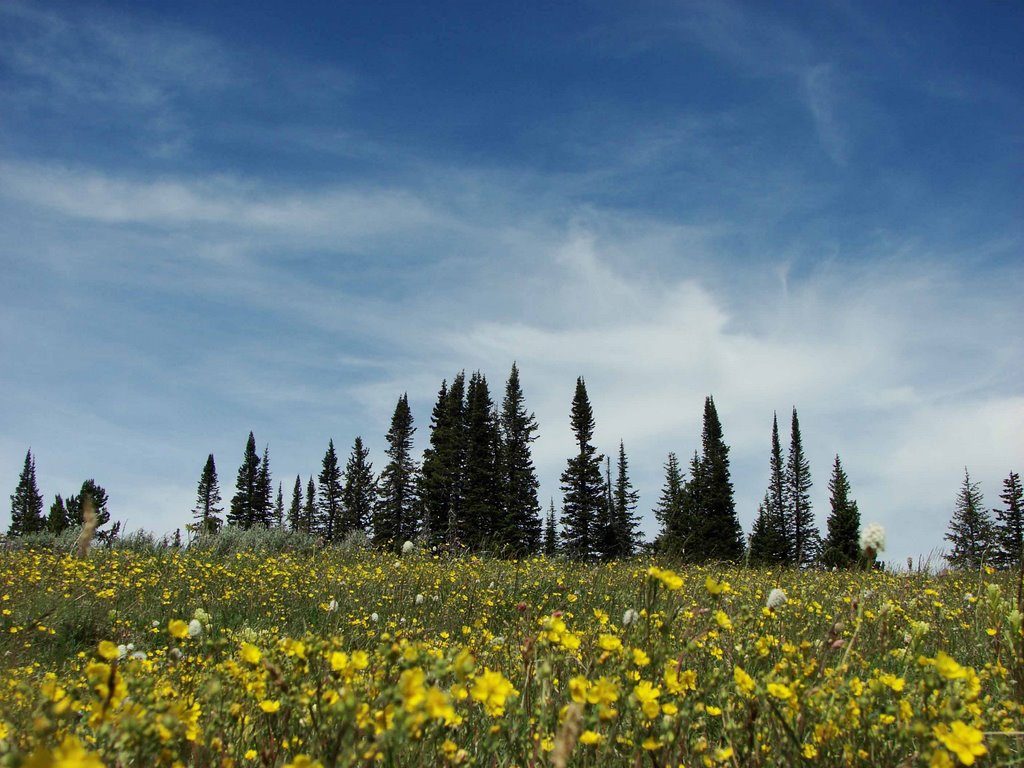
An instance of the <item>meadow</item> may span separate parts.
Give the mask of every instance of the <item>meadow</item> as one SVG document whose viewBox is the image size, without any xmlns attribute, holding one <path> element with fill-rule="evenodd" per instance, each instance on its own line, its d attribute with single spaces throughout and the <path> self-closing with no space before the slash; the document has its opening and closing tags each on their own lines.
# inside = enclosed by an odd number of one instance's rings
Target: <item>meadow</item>
<svg viewBox="0 0 1024 768">
<path fill-rule="evenodd" d="M 191 765 L 252 766 L 575 766 L 1008 765 L 1024 761 L 1024 660 L 1018 575 L 1006 573 L 829 572 L 686 566 L 649 560 L 593 565 L 541 558 L 518 561 L 442 555 L 416 549 L 397 555 L 356 548 L 232 551 L 192 548 L 93 548 L 83 559 L 51 546 L 0 550 L 0 764 L 7 766 Z"/>
</svg>

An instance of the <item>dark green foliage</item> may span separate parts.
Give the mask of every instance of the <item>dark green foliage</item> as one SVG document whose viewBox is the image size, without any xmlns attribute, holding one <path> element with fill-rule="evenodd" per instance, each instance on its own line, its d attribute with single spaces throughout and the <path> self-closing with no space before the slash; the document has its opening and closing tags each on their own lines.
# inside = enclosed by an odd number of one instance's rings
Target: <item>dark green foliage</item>
<svg viewBox="0 0 1024 768">
<path fill-rule="evenodd" d="M 517 366 L 513 364 L 506 386 L 500 421 L 500 456 L 503 521 L 502 544 L 512 553 L 521 555 L 536 553 L 540 548 L 541 532 L 540 509 L 537 493 L 539 485 L 533 460 L 530 445 L 535 440 L 538 427 L 535 415 L 527 412 Z"/>
<path fill-rule="evenodd" d="M 61 495 L 57 494 L 54 501 L 49 510 L 49 514 L 46 523 L 46 530 L 51 533 L 58 535 L 68 528 L 71 524 L 70 518 L 63 499 Z"/>
<path fill-rule="evenodd" d="M 750 540 L 750 560 L 757 563 L 770 564 L 791 564 L 793 560 L 792 532 L 789 530 L 786 500 L 786 490 L 785 467 L 779 435 L 777 415 L 773 413 L 773 421 L 771 441 L 769 485 L 755 521 Z"/>
<path fill-rule="evenodd" d="M 699 462 L 695 462 L 694 470 L 690 483 L 698 495 L 693 499 L 694 517 L 695 547 L 691 558 L 700 561 L 739 560 L 743 554 L 743 539 L 735 508 L 729 465 L 729 447 L 724 443 L 722 427 L 712 397 L 708 396 L 705 401 L 702 441 L 702 454 Z"/>
<path fill-rule="evenodd" d="M 556 514 L 553 499 L 551 499 L 550 506 L 547 516 L 544 533 L 543 550 L 544 554 L 550 557 L 556 555 L 558 548 L 558 537 L 556 525 Z"/>
<path fill-rule="evenodd" d="M 613 555 L 617 558 L 628 558 L 634 554 L 639 544 L 639 517 L 636 513 L 640 495 L 635 490 L 629 477 L 628 462 L 624 447 L 624 442 L 620 440 L 616 479 L 612 491 L 612 524 L 614 528 L 615 549 Z"/>
<path fill-rule="evenodd" d="M 397 550 L 406 541 L 415 538 L 419 528 L 416 512 L 418 507 L 417 490 L 417 468 L 411 455 L 414 431 L 413 418 L 409 407 L 407 394 L 403 394 L 398 400 L 387 435 L 388 447 L 386 451 L 389 460 L 380 476 L 378 500 L 374 510 L 373 531 L 373 543 L 378 546 L 389 546 Z"/>
<path fill-rule="evenodd" d="M 748 545 L 748 560 L 754 564 L 776 564 L 782 562 L 778 557 L 778 552 L 784 547 L 779 532 L 778 517 L 771 514 L 769 496 L 766 492 L 765 498 L 759 505 L 757 515 L 753 524 Z"/>
<path fill-rule="evenodd" d="M 294 483 L 292 498 L 287 515 L 287 526 L 290 531 L 296 531 L 300 529 L 300 524 L 302 517 L 302 509 L 303 505 L 301 480 L 299 475 L 297 475 Z"/>
<path fill-rule="evenodd" d="M 209 454 L 198 483 L 196 505 L 192 510 L 194 519 L 196 520 L 195 527 L 199 532 L 207 534 L 216 532 L 221 525 L 222 521 L 219 514 L 224 511 L 220 505 L 222 501 L 219 486 L 215 462 L 213 454 Z"/>
<path fill-rule="evenodd" d="M 818 556 L 818 546 L 819 538 L 815 526 L 809 491 L 812 485 L 809 463 L 804 454 L 797 412 L 795 406 L 792 413 L 791 434 L 791 443 L 786 466 L 786 478 L 787 530 L 791 537 L 792 562 L 800 567 L 812 564 Z"/>
<path fill-rule="evenodd" d="M 37 484 L 34 458 L 29 450 L 26 455 L 22 471 L 15 491 L 11 496 L 11 521 L 7 535 L 14 536 L 40 532 L 46 529 L 46 521 L 43 516 L 43 498 Z"/>
<path fill-rule="evenodd" d="M 572 407 L 570 422 L 579 451 L 567 461 L 567 466 L 560 479 L 563 496 L 562 525 L 563 552 L 571 558 L 583 560 L 590 559 L 595 553 L 595 526 L 602 507 L 605 503 L 605 484 L 600 470 L 603 458 L 591 443 L 595 422 L 584 381 L 581 376 L 577 381 Z"/>
<path fill-rule="evenodd" d="M 430 446 L 424 451 L 420 484 L 421 514 L 426 535 L 432 544 L 453 543 L 457 535 L 458 521 L 462 519 L 463 487 L 466 436 L 465 413 L 465 374 L 460 372 L 454 379 L 450 390 L 443 381 L 431 418 Z"/>
<path fill-rule="evenodd" d="M 822 560 L 826 566 L 844 568 L 854 567 L 860 559 L 859 543 L 860 529 L 860 517 L 857 502 L 850 498 L 850 484 L 837 454 L 835 458 L 832 475 L 829 482 L 831 511 L 827 523 L 827 535 L 823 547 Z"/>
<path fill-rule="evenodd" d="M 593 527 L 593 547 L 595 554 L 599 559 L 607 561 L 614 559 L 616 550 L 615 529 L 613 522 L 613 508 L 610 457 L 605 456 L 605 462 L 602 504 L 599 508 Z"/>
<path fill-rule="evenodd" d="M 108 495 L 104 488 L 98 485 L 93 478 L 84 481 L 78 494 L 67 497 L 65 504 L 71 525 L 80 525 L 84 523 L 84 500 L 87 498 L 91 500 L 96 516 L 96 525 L 97 529 L 109 522 L 110 518 L 108 507 Z"/>
<path fill-rule="evenodd" d="M 983 506 L 983 499 L 979 483 L 971 482 L 968 472 L 965 467 L 965 476 L 958 495 L 954 512 L 945 539 L 951 543 L 952 548 L 946 558 L 952 568 L 975 569 L 991 558 L 993 551 L 993 526 L 988 513 Z"/>
<path fill-rule="evenodd" d="M 273 497 L 272 478 L 269 466 L 269 446 L 265 445 L 263 456 L 257 474 L 257 493 L 254 506 L 254 517 L 253 522 L 268 528 L 272 526 L 273 519 Z"/>
<path fill-rule="evenodd" d="M 660 534 L 656 545 L 658 550 L 666 554 L 680 556 L 684 551 L 690 535 L 690 525 L 684 514 L 684 479 L 676 454 L 670 451 L 665 466 L 665 480 L 658 503 L 654 510 L 656 518 L 660 524 Z"/>
<path fill-rule="evenodd" d="M 272 521 L 273 527 L 280 528 L 284 526 L 284 505 L 282 484 L 279 482 L 274 510 L 273 520 Z"/>
<path fill-rule="evenodd" d="M 486 379 L 476 371 L 470 378 L 467 390 L 466 407 L 466 447 L 461 516 L 457 521 L 457 540 L 475 550 L 486 546 L 497 552 L 507 543 L 515 540 L 514 532 L 510 532 L 501 513 L 501 490 L 498 458 L 499 436 L 497 419 Z"/>
<path fill-rule="evenodd" d="M 352 450 L 346 465 L 344 486 L 342 492 L 343 526 L 346 534 L 355 531 L 368 531 L 377 497 L 377 488 L 369 456 L 369 450 L 364 446 L 361 436 L 356 436 Z"/>
<path fill-rule="evenodd" d="M 254 434 L 250 431 L 245 450 L 242 463 L 238 471 L 236 483 L 236 493 L 232 498 L 227 518 L 228 524 L 235 525 L 245 529 L 250 528 L 257 520 L 257 515 L 260 510 L 260 459 L 256 452 Z"/>
<path fill-rule="evenodd" d="M 322 469 L 318 479 L 319 483 L 319 493 L 317 501 L 317 524 L 315 529 L 327 543 L 344 537 L 345 532 L 342 528 L 342 496 L 343 488 L 341 474 L 332 438 L 322 462 Z"/>
<path fill-rule="evenodd" d="M 316 507 L 316 502 L 317 490 L 312 476 L 310 476 L 307 485 L 305 502 L 298 531 L 316 536 L 317 530 L 317 523 L 318 519 Z"/>
<path fill-rule="evenodd" d="M 1003 502 L 1003 509 L 993 510 L 996 516 L 995 535 L 998 552 L 998 564 L 1003 567 L 1020 567 L 1024 559 L 1024 495 L 1019 474 L 1011 471 L 1003 483 L 1003 491 L 1000 497 Z"/>
</svg>

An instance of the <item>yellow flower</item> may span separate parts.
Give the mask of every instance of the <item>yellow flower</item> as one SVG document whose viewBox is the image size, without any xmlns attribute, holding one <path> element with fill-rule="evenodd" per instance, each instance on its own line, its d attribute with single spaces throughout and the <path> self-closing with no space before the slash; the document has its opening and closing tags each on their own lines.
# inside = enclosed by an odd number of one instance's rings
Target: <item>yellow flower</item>
<svg viewBox="0 0 1024 768">
<path fill-rule="evenodd" d="M 952 759 L 947 751 L 941 748 L 938 748 L 932 752 L 929 764 L 929 768 L 954 768 L 954 764 Z"/>
<path fill-rule="evenodd" d="M 168 630 L 172 637 L 179 639 L 185 639 L 188 635 L 188 623 L 179 619 L 174 619 L 169 622 L 168 626 Z"/>
<path fill-rule="evenodd" d="M 117 645 L 112 642 L 107 640 L 104 640 L 99 643 L 98 650 L 99 655 L 104 659 L 110 661 L 117 659 L 121 655 Z"/>
<path fill-rule="evenodd" d="M 614 651 L 622 648 L 622 642 L 617 636 L 608 634 L 599 634 L 598 644 L 600 648 L 606 651 Z"/>
<path fill-rule="evenodd" d="M 715 752 L 715 759 L 719 762 L 724 762 L 732 758 L 734 754 L 734 750 L 730 745 L 722 748 L 717 748 Z"/>
<path fill-rule="evenodd" d="M 647 653 L 641 649 L 637 648 L 633 648 L 631 652 L 634 664 L 641 667 L 646 666 L 650 663 L 650 659 Z"/>
<path fill-rule="evenodd" d="M 305 755 L 297 755 L 293 761 L 284 765 L 283 768 L 323 768 L 322 763 Z"/>
<path fill-rule="evenodd" d="M 728 631 L 732 629 L 732 624 L 730 619 L 724 611 L 718 610 L 715 614 L 716 623 L 724 630 Z"/>
<path fill-rule="evenodd" d="M 660 711 L 660 706 L 658 702 L 660 695 L 660 688 L 655 687 L 648 681 L 642 681 L 634 688 L 633 695 L 635 699 L 639 704 L 642 711 L 649 721 L 658 715 Z"/>
<path fill-rule="evenodd" d="M 683 584 L 683 579 L 671 570 L 658 568 L 653 566 L 647 570 L 647 575 L 660 581 L 670 590 L 677 590 L 681 588 Z"/>
<path fill-rule="evenodd" d="M 590 684 L 585 676 L 577 676 L 569 679 L 569 687 L 571 699 L 577 703 L 585 703 L 587 698 L 586 694 Z"/>
<path fill-rule="evenodd" d="M 613 703 L 619 699 L 618 687 L 614 681 L 606 677 L 602 676 L 595 681 L 589 688 L 586 694 L 587 703 L 605 705 Z"/>
<path fill-rule="evenodd" d="M 602 735 L 591 730 L 586 730 L 579 736 L 579 742 L 585 745 L 591 745 L 600 743 L 604 739 Z"/>
<path fill-rule="evenodd" d="M 706 705 L 706 712 L 711 716 L 716 717 L 721 715 L 722 711 L 719 707 L 712 705 Z"/>
<path fill-rule="evenodd" d="M 949 727 L 944 724 L 937 725 L 933 729 L 934 734 L 945 747 L 956 754 L 962 764 L 971 766 L 975 761 L 975 757 L 987 754 L 987 749 L 983 744 L 984 736 L 983 732 L 958 720 L 953 722 Z"/>
<path fill-rule="evenodd" d="M 709 575 L 705 580 L 705 587 L 708 592 L 713 595 L 717 595 L 731 591 L 731 587 L 729 583 L 723 580 L 724 581 L 719 582 Z"/>
<path fill-rule="evenodd" d="M 769 683 L 767 686 L 768 693 L 773 696 L 779 699 L 786 700 L 790 699 L 793 695 L 791 690 L 787 685 L 776 683 Z"/>
<path fill-rule="evenodd" d="M 817 749 L 814 745 L 810 744 L 804 744 L 801 752 L 804 758 L 811 760 L 817 757 L 818 753 Z"/>
<path fill-rule="evenodd" d="M 244 755 L 244 759 L 249 760 L 255 759 L 258 754 L 256 750 L 251 748 L 246 751 Z"/>
<path fill-rule="evenodd" d="M 734 680 L 738 690 L 746 697 L 751 697 L 755 689 L 755 683 L 752 677 L 739 666 L 734 666 Z"/>
<path fill-rule="evenodd" d="M 399 680 L 399 688 L 401 692 L 405 710 L 411 712 L 418 708 L 425 698 L 426 692 L 424 685 L 425 679 L 425 673 L 423 669 L 417 667 L 402 671 Z"/>
<path fill-rule="evenodd" d="M 901 677 L 897 677 L 890 674 L 882 674 L 879 678 L 880 681 L 895 692 L 903 692 L 905 685 L 905 680 Z"/>
<path fill-rule="evenodd" d="M 240 656 L 244 661 L 254 665 L 259 663 L 262 657 L 260 650 L 254 645 L 247 642 L 243 642 L 240 647 Z"/>
<path fill-rule="evenodd" d="M 496 717 L 504 716 L 505 710 L 505 705 L 507 698 L 518 693 L 507 679 L 499 672 L 486 669 L 475 678 L 473 687 L 470 693 L 473 699 L 481 702 L 489 715 Z"/>
<path fill-rule="evenodd" d="M 280 701 L 274 700 L 262 700 L 259 705 L 261 710 L 266 713 L 276 713 L 280 708 Z"/>
<path fill-rule="evenodd" d="M 655 751 L 661 748 L 662 745 L 653 737 L 649 736 L 643 741 L 641 745 L 644 750 L 651 751 Z"/>
<path fill-rule="evenodd" d="M 104 764 L 97 754 L 87 751 L 75 736 L 67 736 L 60 745 L 50 753 L 42 746 L 36 749 L 23 764 L 25 768 L 104 768 Z"/>
</svg>

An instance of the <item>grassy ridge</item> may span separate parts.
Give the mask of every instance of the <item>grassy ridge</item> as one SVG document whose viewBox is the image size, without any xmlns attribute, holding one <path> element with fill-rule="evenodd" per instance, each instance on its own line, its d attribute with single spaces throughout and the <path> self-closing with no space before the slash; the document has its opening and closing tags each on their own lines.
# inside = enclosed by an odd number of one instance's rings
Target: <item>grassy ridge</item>
<svg viewBox="0 0 1024 768">
<path fill-rule="evenodd" d="M 914 765 L 999 764 L 1022 758 L 1022 634 L 1016 582 L 1007 574 L 902 575 L 689 567 L 666 571 L 649 561 L 591 565 L 541 559 L 518 562 L 472 558 L 445 559 L 418 551 L 399 557 L 356 549 L 269 554 L 165 550 L 94 550 L 86 560 L 39 549 L 0 552 L 0 758 L 7 764 L 75 759 L 95 764 L 322 765 L 782 765 L 811 764 Z M 775 587 L 787 598 L 772 611 L 765 603 Z"/>
</svg>

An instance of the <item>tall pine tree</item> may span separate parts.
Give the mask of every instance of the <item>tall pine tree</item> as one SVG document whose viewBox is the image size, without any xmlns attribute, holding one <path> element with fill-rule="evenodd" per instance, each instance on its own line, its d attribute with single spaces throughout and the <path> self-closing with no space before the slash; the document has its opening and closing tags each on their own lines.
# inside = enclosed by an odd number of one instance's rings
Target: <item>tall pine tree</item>
<svg viewBox="0 0 1024 768">
<path fill-rule="evenodd" d="M 306 491 L 306 495 L 300 527 L 303 532 L 311 534 L 318 534 L 318 517 L 316 505 L 317 491 L 312 475 L 308 480 Z"/>
<path fill-rule="evenodd" d="M 969 473 L 965 467 L 964 479 L 958 495 L 954 512 L 945 539 L 951 543 L 953 549 L 945 556 L 951 567 L 963 569 L 976 569 L 991 558 L 993 553 L 993 526 L 987 510 L 983 506 L 983 499 L 979 483 L 970 481 Z"/>
<path fill-rule="evenodd" d="M 708 396 L 705 401 L 702 441 L 702 454 L 699 464 L 699 474 L 693 478 L 699 485 L 700 496 L 697 505 L 698 515 L 695 520 L 697 547 L 696 558 L 702 560 L 739 560 L 743 554 L 743 536 L 736 513 L 730 474 L 729 449 L 724 441 L 722 428 L 712 396 Z"/>
<path fill-rule="evenodd" d="M 412 456 L 413 437 L 415 430 L 407 394 L 403 394 L 398 400 L 386 438 L 388 443 L 386 454 L 389 460 L 380 476 L 378 500 L 374 510 L 373 535 L 374 544 L 399 549 L 405 541 L 413 539 L 420 529 L 416 513 L 418 507 L 417 492 L 417 468 Z"/>
<path fill-rule="evenodd" d="M 543 551 L 546 556 L 551 557 L 557 553 L 558 549 L 558 537 L 556 523 L 556 516 L 554 502 L 552 497 L 546 520 L 544 534 Z"/>
<path fill-rule="evenodd" d="M 368 532 L 377 498 L 377 487 L 369 457 L 369 451 L 364 445 L 361 437 L 357 436 L 346 465 L 344 486 L 342 492 L 342 505 L 344 512 L 344 527 L 347 532 L 356 531 Z"/>
<path fill-rule="evenodd" d="M 466 400 L 466 445 L 462 513 L 457 525 L 458 539 L 474 549 L 487 546 L 496 552 L 500 551 L 510 538 L 506 522 L 502 517 L 500 507 L 502 498 L 498 458 L 499 436 L 497 419 L 486 379 L 479 371 L 470 376 Z"/>
<path fill-rule="evenodd" d="M 257 494 L 255 500 L 253 516 L 253 523 L 269 528 L 272 524 L 273 512 L 274 512 L 272 478 L 269 466 L 269 446 L 265 445 L 262 459 L 259 465 L 257 476 Z"/>
<path fill-rule="evenodd" d="M 798 566 L 811 565 L 819 555 L 819 538 L 815 526 L 809 491 L 812 485 L 809 462 L 804 454 L 797 412 L 795 406 L 792 413 L 790 450 L 787 459 L 785 479 L 786 483 L 787 523 L 786 527 L 791 536 L 792 561 Z"/>
<path fill-rule="evenodd" d="M 502 506 L 508 534 L 504 543 L 512 553 L 521 555 L 539 552 L 541 541 L 540 505 L 538 499 L 539 483 L 532 457 L 530 444 L 535 440 L 538 427 L 535 415 L 527 412 L 517 366 L 514 362 L 506 385 L 500 420 L 501 472 Z"/>
<path fill-rule="evenodd" d="M 684 477 L 675 452 L 669 452 L 665 466 L 665 479 L 657 505 L 654 510 L 656 518 L 660 524 L 660 533 L 657 543 L 657 549 L 664 554 L 679 556 L 683 554 L 690 531 L 690 527 L 684 517 Z"/>
<path fill-rule="evenodd" d="M 302 486 L 300 476 L 297 475 L 294 483 L 291 503 L 287 515 L 287 522 L 289 530 L 297 532 L 300 528 L 300 523 L 302 516 L 302 508 L 303 504 L 302 493 Z"/>
<path fill-rule="evenodd" d="M 752 562 L 767 564 L 787 564 L 793 562 L 792 534 L 789 529 L 786 496 L 785 467 L 779 435 L 777 414 L 773 414 L 773 421 L 771 441 L 769 485 L 764 498 L 759 508 L 750 539 L 750 550 L 749 555 Z"/>
<path fill-rule="evenodd" d="M 110 513 L 108 507 L 109 498 L 105 489 L 97 484 L 93 478 L 84 481 L 78 494 L 69 496 L 65 502 L 69 519 L 72 524 L 79 525 L 84 524 L 84 502 L 86 498 L 90 499 L 96 516 L 96 527 L 100 528 L 110 520 Z"/>
<path fill-rule="evenodd" d="M 823 547 L 823 561 L 826 566 L 848 568 L 855 566 L 860 558 L 859 542 L 860 530 L 860 517 L 857 502 L 850 498 L 850 484 L 837 453 L 834 463 L 832 475 L 829 482 L 831 512 L 827 521 L 827 535 Z"/>
<path fill-rule="evenodd" d="M 639 516 L 635 514 L 639 501 L 639 494 L 634 488 L 629 476 L 628 463 L 623 441 L 620 439 L 616 478 L 612 492 L 612 523 L 615 529 L 615 547 L 614 558 L 629 558 L 635 553 L 639 543 Z"/>
<path fill-rule="evenodd" d="M 429 445 L 424 452 L 420 480 L 421 517 L 426 535 L 431 544 L 452 543 L 456 535 L 457 521 L 461 518 L 462 492 L 465 447 L 465 374 L 461 372 L 455 377 L 450 390 L 446 381 L 442 383 L 431 417 Z"/>
<path fill-rule="evenodd" d="M 249 529 L 256 522 L 260 504 L 259 500 L 260 486 L 260 459 L 256 451 L 254 434 L 250 430 L 245 450 L 242 463 L 238 471 L 236 483 L 236 493 L 232 498 L 227 518 L 227 523 Z"/>
<path fill-rule="evenodd" d="M 282 485 L 279 481 L 276 498 L 272 525 L 277 528 L 283 528 L 285 520 L 284 519 L 285 512 L 284 507 L 283 490 Z"/>
<path fill-rule="evenodd" d="M 55 534 L 59 534 L 68 528 L 71 523 L 70 518 L 64 500 L 60 494 L 57 494 L 53 503 L 50 508 L 46 523 L 46 530 Z"/>
<path fill-rule="evenodd" d="M 39 490 L 37 483 L 34 457 L 29 449 L 26 455 L 22 471 L 14 493 L 10 496 L 11 504 L 11 521 L 7 535 L 14 536 L 44 531 L 46 525 L 46 521 L 43 516 L 43 497 Z"/>
<path fill-rule="evenodd" d="M 221 520 L 220 513 L 224 511 L 220 505 L 222 501 L 219 486 L 216 468 L 213 454 L 209 454 L 198 483 L 196 504 L 193 510 L 193 516 L 196 521 L 195 528 L 201 533 L 215 533 L 221 526 Z"/>
<path fill-rule="evenodd" d="M 344 537 L 346 531 L 342 530 L 342 494 L 343 488 L 341 474 L 332 438 L 322 462 L 322 468 L 319 478 L 319 494 L 317 502 L 318 523 L 317 530 L 327 543 Z"/>
<path fill-rule="evenodd" d="M 993 511 L 996 516 L 995 537 L 998 550 L 998 563 L 1003 567 L 1020 567 L 1024 559 L 1024 495 L 1019 474 L 1011 471 L 1003 483 L 1003 491 L 1000 497 L 1003 502 L 1004 507 Z"/>
<path fill-rule="evenodd" d="M 597 453 L 591 442 L 595 425 L 593 414 L 584 380 L 578 377 L 572 405 L 570 423 L 578 449 L 576 455 L 567 460 L 567 466 L 560 479 L 563 496 L 562 525 L 563 551 L 571 558 L 583 560 L 590 559 L 595 553 L 595 525 L 602 506 L 605 502 L 605 486 L 601 470 L 603 455 Z"/>
</svg>

